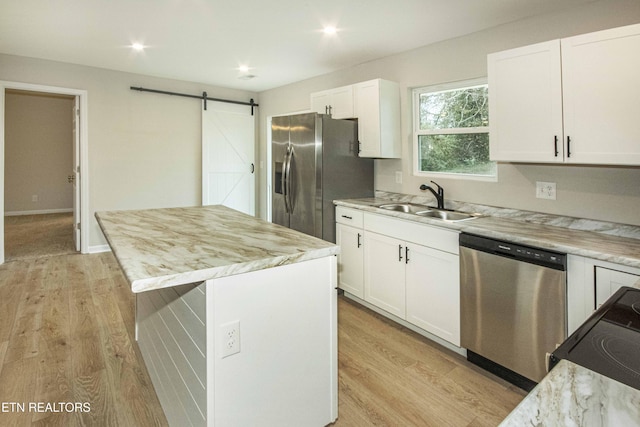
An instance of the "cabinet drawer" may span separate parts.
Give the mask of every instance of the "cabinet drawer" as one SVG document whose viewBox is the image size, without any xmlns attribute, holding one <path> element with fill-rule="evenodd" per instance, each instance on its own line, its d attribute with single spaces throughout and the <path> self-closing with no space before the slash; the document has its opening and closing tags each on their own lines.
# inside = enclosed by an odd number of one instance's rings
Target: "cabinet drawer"
<svg viewBox="0 0 640 427">
<path fill-rule="evenodd" d="M 406 241 L 429 247 L 457 255 L 459 253 L 458 238 L 458 232 L 420 223 L 400 220 L 380 215 L 364 213 L 364 228 L 369 231 L 389 236 Z"/>
<path fill-rule="evenodd" d="M 344 207 L 340 206 L 336 206 L 336 222 L 339 223 L 359 228 L 363 228 L 363 212 L 358 210 Z"/>
</svg>

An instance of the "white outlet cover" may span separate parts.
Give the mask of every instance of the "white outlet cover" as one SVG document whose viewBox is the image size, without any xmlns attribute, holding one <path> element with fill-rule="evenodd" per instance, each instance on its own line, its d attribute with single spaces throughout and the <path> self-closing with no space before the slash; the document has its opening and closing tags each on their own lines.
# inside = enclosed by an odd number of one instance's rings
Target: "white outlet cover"
<svg viewBox="0 0 640 427">
<path fill-rule="evenodd" d="M 543 199 L 556 200 L 556 182 L 536 182 L 536 197 Z"/>
<path fill-rule="evenodd" d="M 218 331 L 218 339 L 217 341 L 219 349 L 218 353 L 221 359 L 235 354 L 240 353 L 240 322 L 238 320 L 219 325 Z"/>
</svg>

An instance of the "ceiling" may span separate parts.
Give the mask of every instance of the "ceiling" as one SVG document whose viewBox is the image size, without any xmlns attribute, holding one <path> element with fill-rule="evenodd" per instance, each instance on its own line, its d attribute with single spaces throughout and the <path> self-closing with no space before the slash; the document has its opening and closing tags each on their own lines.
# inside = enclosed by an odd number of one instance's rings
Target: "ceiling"
<svg viewBox="0 0 640 427">
<path fill-rule="evenodd" d="M 29 0 L 5 1 L 0 3 L 0 53 L 32 57 L 253 91 L 261 91 L 353 66 L 443 40 L 460 36 L 528 17 L 562 10 L 588 3 L 594 0 L 273 0 Z M 325 35 L 321 29 L 328 25 L 336 26 L 337 34 Z M 130 48 L 136 42 L 145 44 L 145 48 L 141 53 Z M 243 73 L 238 70 L 239 65 L 247 65 L 250 71 Z M 241 78 L 246 74 L 255 75 L 252 79 Z"/>
</svg>

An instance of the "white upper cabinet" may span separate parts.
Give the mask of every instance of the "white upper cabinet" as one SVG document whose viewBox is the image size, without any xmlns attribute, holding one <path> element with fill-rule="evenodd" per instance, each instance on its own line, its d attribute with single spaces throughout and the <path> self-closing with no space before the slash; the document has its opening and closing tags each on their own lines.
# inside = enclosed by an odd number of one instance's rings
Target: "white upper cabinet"
<svg viewBox="0 0 640 427">
<path fill-rule="evenodd" d="M 542 43 L 488 55 L 489 116 L 490 120 L 490 158 L 495 161 L 563 162 L 562 142 L 563 138 L 560 42 L 556 40 L 551 42 Z"/>
<path fill-rule="evenodd" d="M 334 119 L 358 118 L 359 156 L 371 158 L 401 158 L 400 105 L 400 91 L 397 83 L 380 79 L 375 79 L 351 85 L 314 93 L 311 94 L 311 110 L 321 114 L 330 114 Z"/>
<path fill-rule="evenodd" d="M 311 94 L 311 110 L 321 114 L 328 114 L 335 119 L 354 118 L 354 105 L 353 88 L 351 85 L 314 93 Z"/>
<path fill-rule="evenodd" d="M 635 122 L 640 115 L 640 87 L 636 73 L 640 68 L 640 25 L 633 25 L 509 50 L 488 55 L 488 72 L 490 116 L 490 148 L 492 160 L 522 162 L 558 162 L 582 164 L 605 164 L 640 165 L 640 127 Z"/>
<path fill-rule="evenodd" d="M 358 119 L 358 137 L 360 145 L 359 157 L 375 158 L 401 158 L 400 113 L 400 93 L 397 83 L 380 79 L 354 84 L 354 96 L 355 112 Z"/>
<path fill-rule="evenodd" d="M 640 24 L 568 38 L 562 40 L 562 61 L 565 141 L 569 138 L 568 148 L 569 152 L 565 153 L 566 160 L 573 163 L 636 165 L 640 164 L 640 126 L 638 122 L 640 115 Z"/>
</svg>

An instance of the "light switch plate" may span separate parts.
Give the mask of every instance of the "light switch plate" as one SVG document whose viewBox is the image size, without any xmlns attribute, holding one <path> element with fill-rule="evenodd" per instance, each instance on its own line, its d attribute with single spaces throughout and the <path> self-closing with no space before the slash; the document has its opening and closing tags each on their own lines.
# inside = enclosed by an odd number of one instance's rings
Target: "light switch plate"
<svg viewBox="0 0 640 427">
<path fill-rule="evenodd" d="M 538 198 L 545 199 L 556 200 L 556 183 L 552 182 L 536 182 L 536 197 Z"/>
</svg>

